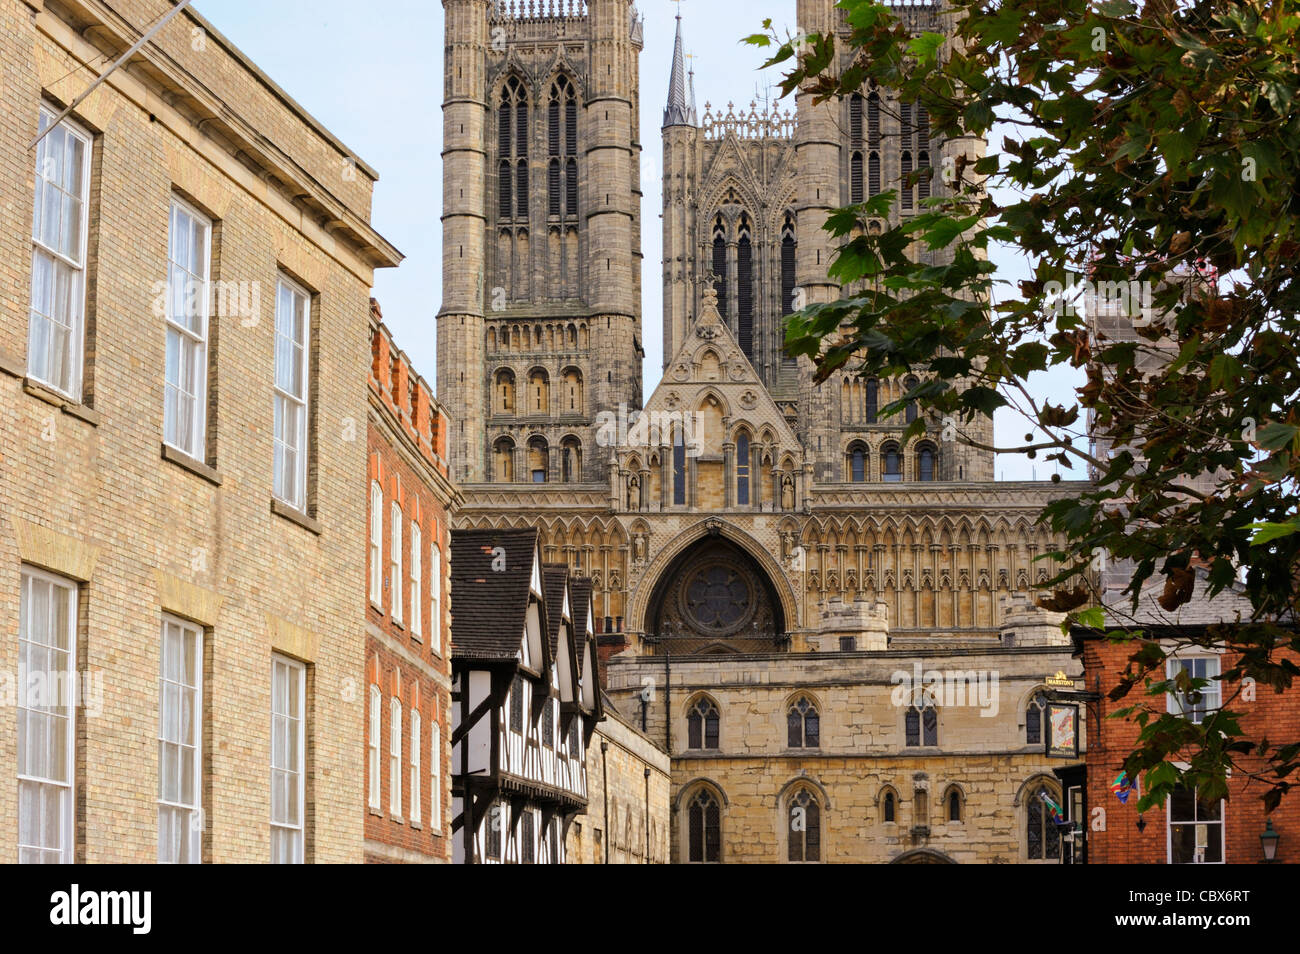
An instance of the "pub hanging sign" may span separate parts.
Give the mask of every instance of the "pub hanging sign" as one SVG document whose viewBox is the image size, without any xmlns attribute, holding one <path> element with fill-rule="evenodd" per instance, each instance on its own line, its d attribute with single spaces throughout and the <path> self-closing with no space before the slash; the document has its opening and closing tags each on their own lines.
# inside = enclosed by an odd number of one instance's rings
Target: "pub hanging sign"
<svg viewBox="0 0 1300 954">
<path fill-rule="evenodd" d="M 1048 731 L 1046 735 L 1046 755 L 1050 757 L 1076 759 L 1079 757 L 1079 706 L 1075 704 L 1053 702 L 1048 704 L 1046 710 Z"/>
</svg>

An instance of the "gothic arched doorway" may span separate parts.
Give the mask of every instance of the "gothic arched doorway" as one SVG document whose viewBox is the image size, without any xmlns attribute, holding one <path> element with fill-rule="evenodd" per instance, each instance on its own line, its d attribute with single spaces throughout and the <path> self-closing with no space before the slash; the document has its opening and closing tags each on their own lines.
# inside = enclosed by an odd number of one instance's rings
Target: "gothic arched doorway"
<svg viewBox="0 0 1300 954">
<path fill-rule="evenodd" d="M 681 552 L 664 571 L 651 597 L 650 632 L 673 654 L 769 652 L 784 640 L 785 622 L 781 606 L 769 579 L 754 558 L 733 542 L 721 536 L 707 536 Z"/>
</svg>

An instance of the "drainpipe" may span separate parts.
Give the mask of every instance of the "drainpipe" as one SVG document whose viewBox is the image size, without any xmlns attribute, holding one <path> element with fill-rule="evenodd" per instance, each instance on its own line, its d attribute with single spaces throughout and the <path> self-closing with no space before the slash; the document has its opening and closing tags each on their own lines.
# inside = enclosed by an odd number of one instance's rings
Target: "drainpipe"
<svg viewBox="0 0 1300 954">
<path fill-rule="evenodd" d="M 650 820 L 649 791 L 649 783 L 651 771 L 649 767 L 644 768 L 645 788 L 645 820 L 644 824 L 645 836 L 645 864 L 651 864 L 651 855 L 650 832 L 649 828 Z"/>
<path fill-rule="evenodd" d="M 609 826 L 609 802 L 607 766 L 607 759 L 608 741 L 601 741 L 602 764 L 602 781 L 604 808 L 604 825 L 605 829 L 603 841 L 604 857 L 603 864 L 609 864 L 609 845 L 611 834 Z"/>
<path fill-rule="evenodd" d="M 671 684 L 671 675 L 670 652 L 665 646 L 665 688 L 664 692 L 665 704 L 665 734 L 666 752 L 671 756 L 671 708 L 670 704 Z"/>
</svg>

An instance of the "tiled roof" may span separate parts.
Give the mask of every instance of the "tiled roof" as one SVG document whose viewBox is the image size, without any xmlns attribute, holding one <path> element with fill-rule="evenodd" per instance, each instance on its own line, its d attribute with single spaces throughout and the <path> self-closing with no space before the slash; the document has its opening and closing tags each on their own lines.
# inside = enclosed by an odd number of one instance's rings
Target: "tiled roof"
<svg viewBox="0 0 1300 954">
<path fill-rule="evenodd" d="M 536 528 L 520 529 L 493 529 L 453 530 L 451 534 L 451 574 L 452 651 L 454 657 L 505 660 L 514 659 L 519 651 L 526 623 L 533 563 L 537 557 L 539 532 Z M 497 547 L 504 551 L 504 558 L 494 570 Z"/>
<path fill-rule="evenodd" d="M 549 633 L 551 659 L 558 659 L 558 638 L 562 627 L 564 594 L 569 572 L 566 564 L 544 564 L 543 569 L 543 586 Z"/>
</svg>

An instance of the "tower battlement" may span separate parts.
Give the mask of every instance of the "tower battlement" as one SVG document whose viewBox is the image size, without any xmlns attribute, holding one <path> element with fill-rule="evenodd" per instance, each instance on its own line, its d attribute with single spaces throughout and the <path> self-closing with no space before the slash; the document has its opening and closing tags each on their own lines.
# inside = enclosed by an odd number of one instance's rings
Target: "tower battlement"
<svg viewBox="0 0 1300 954">
<path fill-rule="evenodd" d="M 797 131 L 797 119 L 794 113 L 774 107 L 771 113 L 759 112 L 756 102 L 751 102 L 749 112 L 736 113 L 733 103 L 729 102 L 726 113 L 713 113 L 711 104 L 706 103 L 700 126 L 705 140 L 710 141 L 723 140 L 731 133 L 743 140 L 775 139 L 793 140 Z"/>
</svg>

